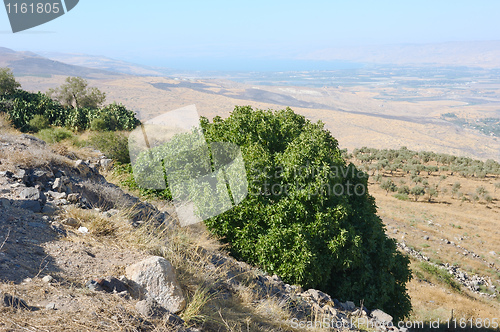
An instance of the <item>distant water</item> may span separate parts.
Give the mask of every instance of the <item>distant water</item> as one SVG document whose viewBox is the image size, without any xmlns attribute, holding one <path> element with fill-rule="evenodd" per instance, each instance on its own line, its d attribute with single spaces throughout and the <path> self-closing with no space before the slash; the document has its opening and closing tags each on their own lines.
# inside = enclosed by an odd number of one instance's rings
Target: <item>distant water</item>
<svg viewBox="0 0 500 332">
<path fill-rule="evenodd" d="M 303 60 L 294 60 L 242 59 L 214 58 L 172 58 L 155 61 L 154 65 L 169 68 L 176 70 L 191 71 L 244 72 L 249 72 L 253 71 L 260 72 L 304 71 L 327 71 L 334 70 L 357 69 L 364 67 L 364 64 L 345 61 L 325 61 Z"/>
</svg>

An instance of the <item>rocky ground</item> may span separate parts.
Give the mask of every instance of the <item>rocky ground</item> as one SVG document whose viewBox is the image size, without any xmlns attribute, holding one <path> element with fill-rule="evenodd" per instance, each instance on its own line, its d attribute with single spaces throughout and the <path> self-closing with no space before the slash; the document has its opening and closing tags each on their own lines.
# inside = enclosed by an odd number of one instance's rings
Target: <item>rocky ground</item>
<svg viewBox="0 0 500 332">
<path fill-rule="evenodd" d="M 162 246 L 152 250 L 140 250 L 141 246 L 128 245 L 125 239 L 144 227 L 145 222 L 163 230 L 169 236 L 180 228 L 172 215 L 123 191 L 103 178 L 101 171 L 112 166 L 110 161 L 95 151 L 87 161 L 72 155 L 56 156 L 46 143 L 28 135 L 0 135 L 0 330 L 17 331 L 31 331 L 96 330 L 157 331 L 236 330 L 224 318 L 220 304 L 234 303 L 235 299 L 246 306 L 241 317 L 256 315 L 254 308 L 260 308 L 262 318 L 256 330 L 301 330 L 311 327 L 317 330 L 359 330 L 363 324 L 371 330 L 390 331 L 404 331 L 392 326 L 392 317 L 379 310 L 370 310 L 351 302 L 342 303 L 329 295 L 314 289 L 304 290 L 300 287 L 286 284 L 277 276 L 269 276 L 254 268 L 231 258 L 222 251 L 200 247 L 190 248 L 194 253 L 186 253 L 185 257 L 196 254 L 199 259 L 199 274 L 216 275 L 208 285 L 193 285 L 205 290 L 205 301 L 200 305 L 212 310 L 219 310 L 221 323 L 193 319 L 199 292 L 189 292 L 195 281 L 186 282 L 182 265 L 164 258 Z M 245 293 L 248 301 L 240 300 Z M 219 301 L 207 301 L 215 296 Z M 22 161 L 19 155 L 29 156 Z"/>
</svg>

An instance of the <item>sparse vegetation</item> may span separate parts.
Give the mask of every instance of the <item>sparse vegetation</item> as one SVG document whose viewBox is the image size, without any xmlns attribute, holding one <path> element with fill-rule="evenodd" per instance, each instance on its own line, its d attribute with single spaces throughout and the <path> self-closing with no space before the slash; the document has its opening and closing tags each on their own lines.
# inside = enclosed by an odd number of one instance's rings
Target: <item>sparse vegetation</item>
<svg viewBox="0 0 500 332">
<path fill-rule="evenodd" d="M 105 154 L 109 158 L 113 159 L 118 162 L 125 164 L 130 162 L 130 159 L 128 147 L 128 137 L 126 133 L 122 132 L 95 132 L 91 134 L 87 144 L 99 150 Z"/>
<path fill-rule="evenodd" d="M 440 281 L 443 282 L 455 291 L 460 293 L 461 289 L 460 284 L 457 283 L 454 279 L 452 275 L 448 273 L 445 269 L 437 267 L 437 266 L 430 264 L 426 262 L 421 262 L 420 267 L 421 269 Z"/>
</svg>

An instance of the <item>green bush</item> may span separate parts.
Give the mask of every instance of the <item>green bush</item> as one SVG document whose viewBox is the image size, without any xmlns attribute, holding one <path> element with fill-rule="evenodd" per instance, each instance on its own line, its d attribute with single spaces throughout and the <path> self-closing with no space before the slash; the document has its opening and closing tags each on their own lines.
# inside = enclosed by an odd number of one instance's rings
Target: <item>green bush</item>
<svg viewBox="0 0 500 332">
<path fill-rule="evenodd" d="M 40 92 L 36 93 L 32 93 L 22 90 L 17 90 L 12 94 L 4 96 L 0 96 L 0 111 L 8 114 L 14 126 L 23 132 L 30 131 L 35 131 L 36 127 L 30 127 L 30 121 L 37 115 L 45 117 L 50 125 L 70 128 L 71 130 L 78 131 L 89 129 L 92 123 L 95 119 L 100 119 L 94 126 L 99 128 L 98 130 L 133 130 L 140 122 L 135 116 L 134 112 L 127 109 L 122 105 L 114 103 L 99 109 L 79 107 L 81 108 L 74 108 L 63 106 L 58 102 L 51 99 L 45 94 Z"/>
<path fill-rule="evenodd" d="M 37 114 L 29 121 L 29 126 L 31 131 L 36 132 L 38 132 L 43 129 L 47 129 L 50 125 L 48 120 L 45 116 Z"/>
<path fill-rule="evenodd" d="M 352 164 L 346 165 L 336 141 L 320 122 L 314 124 L 289 109 L 275 111 L 254 110 L 250 107 L 237 107 L 227 119 L 215 118 L 212 123 L 202 117 L 202 127 L 208 142 L 232 142 L 241 147 L 247 174 L 249 194 L 240 204 L 218 216 L 205 220 L 207 227 L 230 245 L 231 253 L 238 258 L 259 266 L 271 274 L 277 273 L 288 283 L 299 284 L 306 288 L 316 288 L 333 295 L 342 301 L 351 300 L 357 302 L 363 300 L 367 307 L 380 308 L 394 316 L 396 320 L 408 315 L 411 309 L 411 303 L 406 291 L 406 284 L 411 278 L 408 258 L 398 252 L 395 241 L 386 236 L 382 222 L 376 214 L 374 198 L 367 193 L 367 175 L 359 170 Z M 358 188 L 357 193 L 353 193 L 353 188 Z"/>
<path fill-rule="evenodd" d="M 91 134 L 89 139 L 88 144 L 96 149 L 100 150 L 103 153 L 109 158 L 121 163 L 129 163 L 130 161 L 128 146 L 128 139 L 123 133 L 117 132 L 95 132 Z"/>
<path fill-rule="evenodd" d="M 100 118 L 95 118 L 97 119 L 92 120 L 90 125 L 90 129 L 94 131 L 106 131 L 108 130 L 108 126 L 105 120 Z"/>
<path fill-rule="evenodd" d="M 404 193 L 397 193 L 392 196 L 400 200 L 404 201 L 408 201 L 409 199 L 409 198 L 408 194 Z"/>
<path fill-rule="evenodd" d="M 43 129 L 38 132 L 36 136 L 41 139 L 47 142 L 48 143 L 56 143 L 61 141 L 65 139 L 71 138 L 74 134 L 72 132 L 66 129 L 58 127 L 53 128 Z"/>
</svg>

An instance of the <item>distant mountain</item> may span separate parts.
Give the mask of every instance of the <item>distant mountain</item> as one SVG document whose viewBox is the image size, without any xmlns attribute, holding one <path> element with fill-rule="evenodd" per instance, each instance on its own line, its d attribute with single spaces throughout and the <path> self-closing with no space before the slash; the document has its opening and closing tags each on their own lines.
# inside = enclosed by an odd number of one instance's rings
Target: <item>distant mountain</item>
<svg viewBox="0 0 500 332">
<path fill-rule="evenodd" d="M 305 52 L 301 58 L 309 60 L 320 60 L 324 61 L 341 60 L 347 60 L 355 62 L 402 65 L 428 65 L 451 66 L 465 66 L 489 68 L 500 68 L 500 41 L 474 41 L 472 42 L 453 42 L 430 44 L 403 44 L 399 45 L 371 46 L 330 48 L 312 52 Z"/>
<path fill-rule="evenodd" d="M 73 53 L 47 52 L 40 52 L 40 54 L 50 59 L 62 62 L 67 64 L 108 71 L 126 74 L 142 76 L 164 76 L 166 72 L 164 68 L 155 68 L 136 64 L 101 56 Z"/>
<path fill-rule="evenodd" d="M 55 61 L 31 52 L 19 52 L 6 48 L 0 47 L 0 67 L 8 67 L 12 69 L 13 73 L 17 76 L 49 76 L 54 75 L 77 76 L 85 78 L 100 78 L 112 76 L 117 76 L 122 75 L 101 69 L 95 69 L 72 65 L 57 61 Z"/>
</svg>

